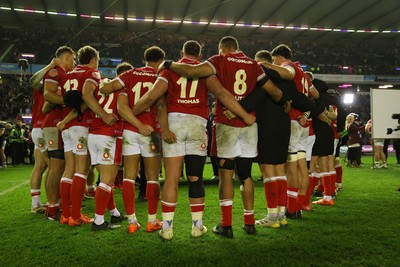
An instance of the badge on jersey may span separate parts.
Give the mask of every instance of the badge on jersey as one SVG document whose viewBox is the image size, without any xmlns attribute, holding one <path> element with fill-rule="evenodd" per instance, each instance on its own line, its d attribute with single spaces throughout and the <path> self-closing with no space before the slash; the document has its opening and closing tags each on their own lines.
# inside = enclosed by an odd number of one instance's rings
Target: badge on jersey
<svg viewBox="0 0 400 267">
<path fill-rule="evenodd" d="M 58 70 L 56 69 L 51 69 L 48 73 L 48 74 L 50 77 L 54 77 L 58 76 Z"/>
</svg>

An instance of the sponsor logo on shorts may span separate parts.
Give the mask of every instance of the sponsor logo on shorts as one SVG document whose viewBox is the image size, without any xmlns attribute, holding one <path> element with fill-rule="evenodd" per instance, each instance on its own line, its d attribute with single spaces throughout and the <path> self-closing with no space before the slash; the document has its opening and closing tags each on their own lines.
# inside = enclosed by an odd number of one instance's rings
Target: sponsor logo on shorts
<svg viewBox="0 0 400 267">
<path fill-rule="evenodd" d="M 206 144 L 204 143 L 201 144 L 201 149 L 204 150 L 206 149 Z"/>
<path fill-rule="evenodd" d="M 155 152 L 156 151 L 156 147 L 155 144 L 150 144 L 150 150 L 151 152 Z"/>
<path fill-rule="evenodd" d="M 110 154 L 110 150 L 109 148 L 105 148 L 104 151 L 103 156 L 103 160 L 108 161 L 109 161 L 111 156 Z"/>
</svg>

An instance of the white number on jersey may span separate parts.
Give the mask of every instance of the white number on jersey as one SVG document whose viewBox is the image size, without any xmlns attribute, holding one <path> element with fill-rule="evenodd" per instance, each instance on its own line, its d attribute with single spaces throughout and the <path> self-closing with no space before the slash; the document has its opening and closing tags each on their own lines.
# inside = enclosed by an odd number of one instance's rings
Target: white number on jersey
<svg viewBox="0 0 400 267">
<path fill-rule="evenodd" d="M 306 78 L 304 77 L 302 77 L 301 82 L 303 87 L 302 90 L 303 94 L 307 95 L 308 97 L 309 89 L 308 82 Z"/>
<path fill-rule="evenodd" d="M 71 80 L 67 80 L 64 85 L 63 87 L 66 92 L 70 90 L 77 90 L 78 86 L 78 81 L 77 79 L 73 79 Z"/>
<path fill-rule="evenodd" d="M 187 78 L 185 77 L 181 77 L 177 82 L 177 84 L 181 86 L 181 90 L 180 97 L 182 99 L 186 99 L 187 97 L 186 91 L 187 85 Z M 196 95 L 196 93 L 198 85 L 198 78 L 193 78 L 192 81 L 189 93 L 189 98 L 194 98 Z"/>
<path fill-rule="evenodd" d="M 136 104 L 139 100 L 141 96 L 141 89 L 144 88 L 148 88 L 147 92 L 148 91 L 152 88 L 153 84 L 154 83 L 148 82 L 143 82 L 145 83 L 140 82 L 136 83 L 134 87 L 131 89 L 134 95 L 134 104 Z"/>
<path fill-rule="evenodd" d="M 107 102 L 105 104 L 103 108 L 107 113 L 113 113 L 113 111 L 110 107 L 111 104 L 113 100 L 114 96 L 114 94 L 113 93 L 108 95 L 103 95 L 105 94 L 100 93 L 100 90 L 98 93 L 101 97 L 99 101 L 100 106 L 102 106 L 103 103 L 106 99 L 107 97 Z"/>
<path fill-rule="evenodd" d="M 246 80 L 247 76 L 246 72 L 244 69 L 240 69 L 236 71 L 235 78 L 235 82 L 233 87 L 234 89 L 234 93 L 237 95 L 242 95 L 246 92 L 247 88 Z"/>
</svg>

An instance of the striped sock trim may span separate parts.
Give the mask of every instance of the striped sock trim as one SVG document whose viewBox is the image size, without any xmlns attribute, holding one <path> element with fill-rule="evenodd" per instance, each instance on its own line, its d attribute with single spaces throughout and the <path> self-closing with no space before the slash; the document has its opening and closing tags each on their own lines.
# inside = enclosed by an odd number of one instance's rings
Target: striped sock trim
<svg viewBox="0 0 400 267">
<path fill-rule="evenodd" d="M 124 177 L 123 182 L 127 182 L 131 183 L 135 185 L 135 180 L 130 179 L 126 178 L 125 179 Z"/>
<path fill-rule="evenodd" d="M 111 192 L 111 188 L 112 190 L 111 186 L 108 185 L 104 183 L 100 183 L 98 187 L 99 188 L 100 188 L 108 192 Z"/>
<path fill-rule="evenodd" d="M 83 174 L 77 173 L 76 173 L 73 175 L 81 178 L 82 178 L 86 180 L 87 178 L 87 176 Z"/>
</svg>

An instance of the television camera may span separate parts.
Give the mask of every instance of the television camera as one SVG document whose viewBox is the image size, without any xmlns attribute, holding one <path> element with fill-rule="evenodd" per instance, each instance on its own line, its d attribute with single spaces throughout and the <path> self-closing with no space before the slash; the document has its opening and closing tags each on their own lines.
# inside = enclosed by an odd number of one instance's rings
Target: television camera
<svg viewBox="0 0 400 267">
<path fill-rule="evenodd" d="M 398 124 L 396 128 L 387 128 L 387 135 L 389 135 L 393 133 L 395 131 L 400 131 L 400 114 L 392 114 L 392 119 L 394 119 L 398 121 Z"/>
</svg>

